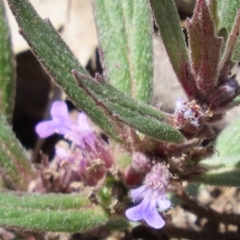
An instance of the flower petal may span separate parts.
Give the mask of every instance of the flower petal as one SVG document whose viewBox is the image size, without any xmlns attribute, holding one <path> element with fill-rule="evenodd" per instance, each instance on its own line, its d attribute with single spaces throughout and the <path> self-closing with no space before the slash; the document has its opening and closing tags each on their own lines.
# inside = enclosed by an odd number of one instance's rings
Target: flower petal
<svg viewBox="0 0 240 240">
<path fill-rule="evenodd" d="M 56 124 L 51 120 L 49 121 L 44 121 L 37 124 L 35 128 L 36 133 L 40 136 L 38 137 L 45 138 L 55 133 L 55 128 L 56 130 L 55 126 Z"/>
<path fill-rule="evenodd" d="M 150 200 L 149 203 L 148 208 L 145 213 L 144 219 L 148 224 L 150 226 L 156 229 L 158 229 L 162 228 L 165 224 L 164 220 L 162 218 L 158 212 L 156 206 L 156 202 L 152 200 Z M 145 200 L 146 199 L 142 200 L 145 201 Z M 148 200 L 147 198 L 146 200 Z"/>
<path fill-rule="evenodd" d="M 93 132 L 93 131 L 90 126 L 87 118 L 86 114 L 82 112 L 81 111 L 78 115 L 78 127 L 80 131 L 86 131 Z"/>
<path fill-rule="evenodd" d="M 126 215 L 128 219 L 134 221 L 138 221 L 142 219 L 146 221 L 148 225 L 154 228 L 158 229 L 162 228 L 165 224 L 164 220 L 162 218 L 159 214 L 156 208 L 156 201 L 154 198 L 152 199 L 148 197 L 145 197 L 141 203 L 136 206 L 129 209 L 125 212 Z"/>
<path fill-rule="evenodd" d="M 130 195 L 133 201 L 137 201 L 137 202 L 142 200 L 146 195 L 151 194 L 148 192 L 152 190 L 150 190 L 144 185 L 135 189 L 133 189 L 130 191 Z"/>
<path fill-rule="evenodd" d="M 127 210 L 126 210 L 125 214 L 129 220 L 134 221 L 138 221 L 144 219 L 144 216 L 147 208 L 144 204 L 144 201 L 141 202 L 141 203 L 136 206 L 133 207 Z"/>
<path fill-rule="evenodd" d="M 51 107 L 50 113 L 53 119 L 56 119 L 64 121 L 71 121 L 69 117 L 67 106 L 65 102 L 63 101 L 57 101 L 53 102 L 53 103 Z"/>
<path fill-rule="evenodd" d="M 157 199 L 157 203 L 161 211 L 165 211 L 166 209 L 170 208 L 171 204 L 171 203 L 167 197 L 166 196 L 162 196 L 162 197 Z"/>
</svg>

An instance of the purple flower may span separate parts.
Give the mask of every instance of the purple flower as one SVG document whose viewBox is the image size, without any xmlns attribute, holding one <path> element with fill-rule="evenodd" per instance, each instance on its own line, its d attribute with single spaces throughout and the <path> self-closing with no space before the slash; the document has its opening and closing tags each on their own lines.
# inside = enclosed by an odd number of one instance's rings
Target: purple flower
<svg viewBox="0 0 240 240">
<path fill-rule="evenodd" d="M 69 116 L 67 106 L 65 102 L 61 101 L 57 101 L 52 104 L 50 112 L 52 119 L 45 121 L 39 123 L 36 127 L 36 132 L 42 139 L 56 133 L 63 135 L 65 139 L 69 139 L 73 144 L 66 148 L 56 148 L 56 155 L 53 161 L 57 165 L 61 166 L 63 162 L 67 162 L 73 171 L 78 173 L 83 181 L 89 185 L 93 185 L 97 184 L 99 180 L 103 178 L 106 172 L 106 168 L 108 168 L 112 166 L 113 161 L 109 146 L 92 130 L 88 122 L 87 117 L 83 112 L 78 114 L 78 119 L 77 123 L 73 122 Z"/>
<path fill-rule="evenodd" d="M 146 175 L 144 185 L 136 189 L 130 191 L 130 195 L 133 201 L 136 202 L 142 201 L 138 205 L 131 208 L 126 211 L 126 215 L 128 219 L 134 221 L 145 220 L 149 226 L 157 229 L 161 228 L 166 224 L 162 218 L 159 214 L 158 210 L 164 211 L 170 207 L 171 203 L 165 195 L 167 186 L 169 179 L 169 173 L 166 167 L 159 163 L 154 165 L 150 173 Z"/>
<path fill-rule="evenodd" d="M 70 119 L 66 103 L 62 101 L 55 101 L 52 105 L 50 112 L 52 120 L 44 121 L 40 123 L 36 126 L 36 132 L 41 138 L 45 138 L 55 133 L 63 134 L 65 138 L 70 140 L 74 142 L 74 143 L 82 148 L 86 148 L 88 146 L 94 149 L 94 133 L 90 127 L 87 119 L 86 115 L 82 112 L 78 114 L 78 124 L 76 124 Z"/>
</svg>

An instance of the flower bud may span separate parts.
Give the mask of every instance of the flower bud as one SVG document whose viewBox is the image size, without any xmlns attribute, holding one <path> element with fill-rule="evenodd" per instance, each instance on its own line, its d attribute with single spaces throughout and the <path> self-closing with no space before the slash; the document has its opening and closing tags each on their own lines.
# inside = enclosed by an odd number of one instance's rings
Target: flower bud
<svg viewBox="0 0 240 240">
<path fill-rule="evenodd" d="M 137 172 L 140 172 L 144 173 L 148 172 L 151 167 L 151 162 L 149 158 L 144 154 L 140 152 L 135 152 L 132 157 L 132 165 L 133 169 Z"/>
<path fill-rule="evenodd" d="M 236 79 L 235 78 L 231 78 L 223 84 L 217 87 L 212 94 L 209 94 L 208 98 L 209 106 L 211 110 L 218 110 L 218 108 L 222 109 L 236 97 L 239 91 L 239 85 Z"/>
<path fill-rule="evenodd" d="M 144 174 L 140 172 L 138 172 L 131 166 L 129 167 L 125 170 L 125 180 L 128 185 L 132 186 L 137 185 L 141 183 L 144 177 Z"/>
<path fill-rule="evenodd" d="M 197 104 L 196 101 L 192 100 L 191 102 L 177 101 L 175 110 L 174 115 L 174 122 L 175 126 L 184 132 L 188 134 L 195 134 L 201 130 L 205 116 L 200 105 Z"/>
</svg>

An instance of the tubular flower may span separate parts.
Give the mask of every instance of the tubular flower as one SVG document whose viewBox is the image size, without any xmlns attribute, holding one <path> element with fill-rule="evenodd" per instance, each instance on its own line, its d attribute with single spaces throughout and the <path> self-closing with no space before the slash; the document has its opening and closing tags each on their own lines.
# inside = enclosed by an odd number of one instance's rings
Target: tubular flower
<svg viewBox="0 0 240 240">
<path fill-rule="evenodd" d="M 109 146 L 92 130 L 88 122 L 86 114 L 81 111 L 78 115 L 78 119 L 77 124 L 72 121 L 69 115 L 66 103 L 62 101 L 55 101 L 52 106 L 50 112 L 52 119 L 45 121 L 39 123 L 36 127 L 36 132 L 42 139 L 56 133 L 63 135 L 65 139 L 71 140 L 72 144 L 67 148 L 56 148 L 56 155 L 54 160 L 56 165 L 63 165 L 63 162 L 68 164 L 74 172 L 78 173 L 83 181 L 89 185 L 93 185 L 97 184 L 100 179 L 106 174 L 106 168 L 112 167 L 113 160 L 109 150 Z"/>
<path fill-rule="evenodd" d="M 36 132 L 41 138 L 45 138 L 56 133 L 63 135 L 67 139 L 71 140 L 74 144 L 82 148 L 86 148 L 88 147 L 94 148 L 94 143 L 95 133 L 90 127 L 88 123 L 86 115 L 82 112 L 78 114 L 78 124 L 76 124 L 70 119 L 66 103 L 62 101 L 55 101 L 52 105 L 50 112 L 52 119 L 53 120 L 49 120 L 41 122 L 36 126 Z"/>
<path fill-rule="evenodd" d="M 140 202 L 138 205 L 131 208 L 126 211 L 126 215 L 128 219 L 134 221 L 145 220 L 149 226 L 158 229 L 164 227 L 165 223 L 161 216 L 160 217 L 159 211 L 164 211 L 170 207 L 171 203 L 166 196 L 166 190 L 169 180 L 169 174 L 168 170 L 166 166 L 159 164 L 154 165 L 150 173 L 146 175 L 145 182 L 144 180 L 144 185 L 136 189 L 130 190 L 130 196 L 133 202 Z"/>
</svg>

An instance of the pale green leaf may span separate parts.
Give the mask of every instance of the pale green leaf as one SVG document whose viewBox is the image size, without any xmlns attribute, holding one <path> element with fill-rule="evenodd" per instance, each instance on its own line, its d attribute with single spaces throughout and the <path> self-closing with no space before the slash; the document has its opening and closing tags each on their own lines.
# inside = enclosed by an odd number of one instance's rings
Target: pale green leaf
<svg viewBox="0 0 240 240">
<path fill-rule="evenodd" d="M 49 73 L 64 90 L 78 108 L 80 108 L 89 115 L 92 120 L 97 124 L 108 134 L 117 141 L 121 141 L 115 125 L 110 121 L 105 112 L 104 113 L 87 94 L 78 87 L 71 74 L 71 70 L 74 68 L 83 73 L 88 74 L 84 68 L 80 64 L 76 58 L 51 24 L 49 21 L 45 21 L 41 19 L 31 5 L 28 0 L 7 0 L 10 6 L 12 11 L 15 16 L 20 28 L 20 31 L 36 55 L 38 59 L 43 65 Z"/>
<path fill-rule="evenodd" d="M 223 186 L 234 186 L 239 187 L 240 185 L 240 157 L 211 157 L 213 158 L 206 159 L 199 164 L 199 166 L 205 168 L 207 171 L 203 174 L 193 179 L 193 182 L 198 182 L 203 183 L 208 185 Z"/>
<path fill-rule="evenodd" d="M 159 140 L 170 142 L 178 143 L 184 141 L 184 137 L 177 129 L 173 127 L 169 124 L 170 120 L 167 114 L 155 109 L 147 104 L 142 103 L 130 98 L 129 96 L 113 87 L 103 79 L 99 76 L 97 80 L 77 72 L 76 70 L 73 70 L 73 73 L 78 83 L 81 88 L 86 90 L 92 97 L 97 102 L 102 106 L 112 113 L 115 118 L 143 133 L 149 136 Z"/>
<path fill-rule="evenodd" d="M 101 208 L 91 203 L 84 194 L 79 195 L 77 194 L 65 195 L 59 194 L 49 194 L 45 195 L 20 193 L 4 192 L 0 192 L 0 226 L 6 226 L 9 228 L 34 231 L 71 232 L 77 232 L 82 231 L 104 224 L 107 220 L 107 215 Z"/>
<path fill-rule="evenodd" d="M 152 31 L 152 23 L 150 11 L 147 0 L 120 0 L 116 1 L 108 0 L 92 0 L 99 41 L 99 51 L 103 62 L 105 77 L 112 85 L 136 99 L 147 103 L 151 103 L 152 99 L 153 60 Z"/>
<path fill-rule="evenodd" d="M 5 117 L 0 115 L 0 165 L 1 173 L 8 187 L 18 190 L 27 190 L 30 182 L 37 176 L 37 171 L 33 167 L 30 161 L 30 158 L 16 137 L 8 123 Z"/>
<path fill-rule="evenodd" d="M 15 67 L 13 54 L 11 46 L 10 35 L 10 33 L 5 13 L 5 7 L 3 1 L 4 0 L 0 0 L 0 111 L 4 114 L 5 114 L 9 122 L 10 120 L 11 122 L 13 111 L 13 109 L 15 101 Z"/>
<path fill-rule="evenodd" d="M 156 23 L 158 27 L 162 40 L 164 44 L 170 60 L 174 70 L 180 82 L 185 90 L 188 90 L 189 86 L 189 80 L 186 75 L 189 62 L 188 54 L 186 45 L 183 33 L 180 26 L 180 20 L 175 6 L 173 0 L 149 0 L 154 14 Z"/>
</svg>

